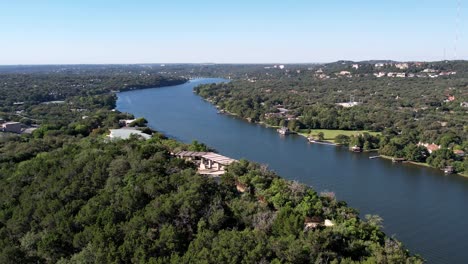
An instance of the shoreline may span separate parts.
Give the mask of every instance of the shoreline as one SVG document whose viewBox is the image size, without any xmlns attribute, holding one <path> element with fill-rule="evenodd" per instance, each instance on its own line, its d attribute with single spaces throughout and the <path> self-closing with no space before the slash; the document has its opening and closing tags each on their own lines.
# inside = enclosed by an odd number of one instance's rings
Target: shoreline
<svg viewBox="0 0 468 264">
<path fill-rule="evenodd" d="M 416 166 L 424 167 L 436 170 L 440 170 L 437 168 L 433 167 L 426 163 L 411 161 L 406 160 L 400 163 L 404 163 L 409 164 Z M 466 173 L 452 173 L 452 175 L 457 175 L 463 177 L 468 178 L 468 174 Z M 388 160 L 392 160 L 394 157 L 384 155 L 380 155 L 381 158 Z M 445 174 L 443 175 L 447 175 L 447 174 Z"/>
<path fill-rule="evenodd" d="M 263 126 L 267 128 L 280 128 L 280 126 L 275 126 L 269 125 L 263 122 L 252 122 L 245 118 L 243 118 L 236 114 L 223 109 L 216 105 L 210 100 L 204 98 L 199 95 L 197 95 L 214 106 L 219 110 L 224 112 L 217 112 L 220 114 L 224 114 L 232 116 L 248 122 L 254 124 L 258 124 Z M 342 145 L 337 144 L 330 140 L 326 140 L 314 142 L 308 142 L 308 134 L 298 132 L 294 132 L 294 134 L 301 136 L 305 138 L 309 144 L 319 144 L 333 146 L 338 147 L 342 147 Z M 404 163 L 408 163 L 412 165 L 429 168 L 437 170 L 437 168 L 433 167 L 426 163 L 417 162 L 413 161 L 404 161 Z M 463 173 L 452 173 L 456 175 L 463 177 L 468 178 L 468 172 Z M 383 155 L 378 156 L 382 158 L 388 160 L 392 160 L 394 157 L 387 156 Z M 361 153 L 379 152 L 375 149 L 374 149 L 367 151 L 362 151 Z"/>
</svg>

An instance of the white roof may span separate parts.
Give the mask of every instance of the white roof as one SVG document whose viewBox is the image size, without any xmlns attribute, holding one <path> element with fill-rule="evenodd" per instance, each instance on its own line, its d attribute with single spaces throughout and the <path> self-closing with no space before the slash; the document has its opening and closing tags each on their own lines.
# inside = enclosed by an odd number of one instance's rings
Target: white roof
<svg viewBox="0 0 468 264">
<path fill-rule="evenodd" d="M 10 121 L 12 122 L 7 122 L 3 124 L 6 125 L 10 125 L 17 124 L 22 124 L 19 122 Z"/>
<path fill-rule="evenodd" d="M 207 159 L 220 164 L 224 165 L 228 165 L 232 163 L 237 161 L 237 160 L 224 156 L 214 153 L 210 153 L 203 155 L 202 158 Z"/>
<path fill-rule="evenodd" d="M 110 133 L 109 137 L 113 139 L 115 138 L 122 139 L 129 139 L 132 134 L 141 136 L 142 137 L 145 139 L 150 139 L 151 137 L 151 135 L 146 134 L 139 130 L 133 129 L 124 128 L 120 129 L 110 129 Z"/>
</svg>

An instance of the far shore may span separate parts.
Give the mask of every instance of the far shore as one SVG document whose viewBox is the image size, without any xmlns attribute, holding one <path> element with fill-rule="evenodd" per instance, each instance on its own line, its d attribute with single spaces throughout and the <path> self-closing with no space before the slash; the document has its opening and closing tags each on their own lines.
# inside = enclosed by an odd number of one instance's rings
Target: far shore
<svg viewBox="0 0 468 264">
<path fill-rule="evenodd" d="M 221 114 L 225 114 L 233 116 L 239 118 L 248 122 L 262 125 L 268 128 L 274 128 L 276 129 L 282 126 L 275 126 L 269 125 L 263 122 L 252 122 L 248 119 L 239 117 L 239 115 L 220 108 L 215 105 L 217 109 L 222 110 Z M 343 146 L 334 142 L 334 139 L 329 138 L 325 138 L 324 140 L 313 142 L 313 144 L 318 144 L 329 145 L 338 147 Z M 413 165 L 425 167 L 434 169 L 438 169 L 433 167 L 426 163 L 417 162 L 413 161 L 404 161 L 404 163 L 408 163 Z M 316 129 L 315 128 L 315 132 L 319 131 L 322 132 L 328 132 L 332 131 L 332 133 L 339 133 L 343 131 L 340 130 Z M 351 131 L 351 130 L 347 133 L 361 133 L 365 132 L 370 133 L 375 135 L 380 133 L 376 132 L 362 131 Z M 310 134 L 301 132 L 295 132 L 293 133 L 303 137 L 308 138 Z M 379 157 L 389 160 L 392 160 L 394 157 L 382 155 L 379 155 Z M 468 172 L 463 173 L 453 173 L 468 178 Z M 365 152 L 377 152 L 377 149 L 372 149 L 374 150 L 362 151 Z M 214 105 L 212 101 L 207 99 L 203 99 L 206 101 Z M 314 132 L 313 128 L 311 132 Z"/>
</svg>

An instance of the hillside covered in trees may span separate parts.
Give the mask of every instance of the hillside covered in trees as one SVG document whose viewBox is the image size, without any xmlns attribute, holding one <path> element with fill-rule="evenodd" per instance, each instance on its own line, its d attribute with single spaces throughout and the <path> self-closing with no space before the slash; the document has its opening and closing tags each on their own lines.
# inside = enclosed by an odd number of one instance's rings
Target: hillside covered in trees
<svg viewBox="0 0 468 264">
<path fill-rule="evenodd" d="M 119 120 L 129 115 L 115 111 L 115 95 L 105 91 L 124 88 L 141 82 L 139 73 L 130 75 L 126 86 L 116 84 L 109 87 L 106 81 L 97 86 L 87 87 L 95 75 L 61 76 L 39 72 L 17 74 L 10 72 L 0 76 L 1 83 L 9 83 L 13 80 L 24 79 L 21 92 L 15 84 L 1 88 L 9 95 L 2 100 L 2 118 L 9 120 L 22 119 L 39 126 L 32 134 L 12 135 L 0 138 L 0 263 L 288 263 L 419 263 L 422 259 L 410 255 L 399 242 L 385 235 L 380 228 L 381 219 L 375 215 L 360 219 L 358 213 L 330 193 L 318 193 L 304 185 L 284 180 L 262 166 L 243 160 L 230 166 L 219 181 L 197 174 L 194 164 L 172 156 L 176 151 L 185 150 L 204 151 L 207 147 L 197 142 L 186 145 L 152 131 L 153 138 L 146 141 L 133 137 L 127 140 L 107 140 L 108 129 L 118 127 Z M 64 103 L 44 103 L 36 99 L 28 99 L 28 91 L 49 89 L 49 87 L 60 87 L 60 98 Z M 65 79 L 83 87 L 72 91 L 62 86 Z M 333 224 L 326 226 L 320 224 L 307 227 L 308 222 L 326 220 Z M 160 86 L 175 79 L 160 76 L 156 78 Z M 22 101 L 26 103 L 18 105 L 6 103 Z M 101 79 L 114 79 L 108 76 Z"/>
</svg>

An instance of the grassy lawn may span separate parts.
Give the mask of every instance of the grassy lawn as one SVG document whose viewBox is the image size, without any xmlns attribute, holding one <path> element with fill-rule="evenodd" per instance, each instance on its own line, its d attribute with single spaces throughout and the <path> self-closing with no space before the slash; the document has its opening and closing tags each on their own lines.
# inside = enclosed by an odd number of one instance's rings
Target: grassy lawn
<svg viewBox="0 0 468 264">
<path fill-rule="evenodd" d="M 378 135 L 381 133 L 379 132 L 372 132 L 365 130 L 358 130 L 354 131 L 346 130 L 338 130 L 318 129 L 311 129 L 311 134 L 316 136 L 319 132 L 323 132 L 324 134 L 325 141 L 334 142 L 335 137 L 340 134 L 346 135 L 348 136 L 355 135 L 366 132 L 372 135 Z M 304 136 L 308 136 L 308 130 L 306 129 L 302 129 L 299 133 Z"/>
</svg>

